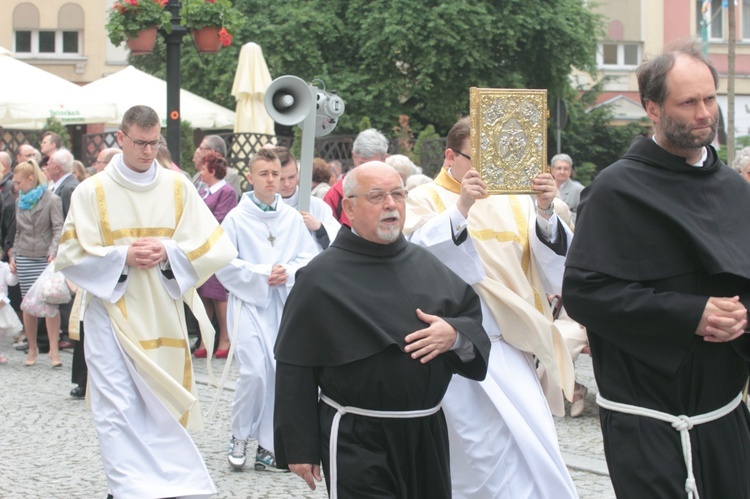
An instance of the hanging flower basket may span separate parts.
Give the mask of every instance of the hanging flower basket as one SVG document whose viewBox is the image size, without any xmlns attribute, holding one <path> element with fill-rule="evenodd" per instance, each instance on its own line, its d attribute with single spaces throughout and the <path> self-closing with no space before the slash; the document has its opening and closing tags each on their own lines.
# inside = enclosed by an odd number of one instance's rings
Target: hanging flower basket
<svg viewBox="0 0 750 499">
<path fill-rule="evenodd" d="M 152 51 L 156 37 L 156 31 L 159 27 L 168 33 L 171 33 L 171 14 L 164 8 L 168 0 L 116 0 L 109 12 L 107 22 L 105 26 L 109 38 L 113 45 L 118 46 L 123 42 L 127 42 L 128 46 L 132 48 L 131 39 L 141 38 L 145 32 L 149 31 L 148 35 L 151 44 L 151 48 L 138 48 L 132 53 L 147 53 Z"/>
<path fill-rule="evenodd" d="M 132 55 L 140 55 L 152 53 L 156 43 L 157 33 L 157 27 L 154 27 L 139 31 L 136 37 L 127 39 L 126 43 Z"/>
<path fill-rule="evenodd" d="M 198 51 L 205 53 L 215 53 L 219 51 L 221 47 L 221 39 L 219 35 L 220 28 L 216 26 L 208 27 L 200 29 L 194 29 L 191 31 L 194 42 Z"/>
<path fill-rule="evenodd" d="M 181 11 L 181 24 L 191 30 L 196 46 L 200 52 L 218 52 L 222 46 L 227 47 L 231 45 L 234 33 L 246 22 L 246 18 L 240 11 L 233 7 L 230 0 L 183 0 Z M 211 46 L 202 46 L 204 37 Z M 202 31 L 210 29 L 210 34 Z"/>
</svg>

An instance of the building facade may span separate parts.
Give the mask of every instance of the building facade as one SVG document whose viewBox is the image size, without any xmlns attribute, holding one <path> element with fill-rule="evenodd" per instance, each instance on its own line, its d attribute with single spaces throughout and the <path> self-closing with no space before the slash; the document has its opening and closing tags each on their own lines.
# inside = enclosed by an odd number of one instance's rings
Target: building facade
<svg viewBox="0 0 750 499">
<path fill-rule="evenodd" d="M 596 79 L 606 78 L 605 91 L 599 98 L 599 102 L 612 104 L 616 120 L 625 121 L 637 120 L 646 116 L 640 104 L 635 70 L 642 61 L 660 52 L 664 46 L 681 37 L 696 36 L 705 38 L 707 54 L 719 72 L 720 80 L 718 100 L 723 120 L 726 124 L 727 108 L 727 85 L 729 70 L 729 24 L 727 0 L 599 0 L 591 8 L 606 19 L 605 33 L 598 43 L 597 59 L 599 70 Z M 750 0 L 735 0 L 735 107 L 735 136 L 750 136 Z M 593 83 L 593 79 L 588 75 L 576 72 L 572 76 L 574 82 L 585 88 Z M 704 25 L 704 17 L 710 21 Z"/>
<path fill-rule="evenodd" d="M 10 51 L 16 58 L 76 83 L 85 84 L 122 69 L 127 65 L 127 49 L 115 47 L 109 42 L 105 27 L 107 12 L 115 0 L 3 0 L 3 10 L 6 15 L 0 16 L 0 45 Z"/>
</svg>

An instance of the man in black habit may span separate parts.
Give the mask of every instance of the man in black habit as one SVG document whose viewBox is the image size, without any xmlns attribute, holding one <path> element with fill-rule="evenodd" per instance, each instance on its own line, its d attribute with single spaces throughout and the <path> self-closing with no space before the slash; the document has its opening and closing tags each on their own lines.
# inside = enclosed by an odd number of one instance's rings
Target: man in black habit
<svg viewBox="0 0 750 499">
<path fill-rule="evenodd" d="M 750 417 L 740 395 L 748 379 L 749 336 L 745 332 L 750 295 L 750 185 L 720 161 L 712 146 L 719 118 L 716 94 L 718 74 L 693 41 L 682 41 L 637 69 L 641 101 L 654 127 L 654 138 L 637 137 L 623 158 L 604 170 L 582 194 L 575 237 L 568 253 L 563 291 L 564 303 L 570 316 L 587 327 L 596 379 L 605 453 L 617 498 L 660 498 L 747 499 L 750 495 Z"/>
<path fill-rule="evenodd" d="M 287 466 L 315 489 L 314 480 L 321 481 L 320 460 L 331 497 L 449 498 L 451 493 L 447 430 L 440 403 L 454 372 L 480 381 L 485 377 L 490 344 L 481 324 L 480 301 L 474 290 L 427 251 L 406 241 L 402 234 L 406 193 L 397 170 L 381 162 L 370 162 L 355 169 L 345 177 L 343 208 L 351 223 L 351 230 L 343 226 L 332 245 L 297 273 L 296 283 L 285 306 L 276 346 L 275 445 L 277 464 Z"/>
</svg>

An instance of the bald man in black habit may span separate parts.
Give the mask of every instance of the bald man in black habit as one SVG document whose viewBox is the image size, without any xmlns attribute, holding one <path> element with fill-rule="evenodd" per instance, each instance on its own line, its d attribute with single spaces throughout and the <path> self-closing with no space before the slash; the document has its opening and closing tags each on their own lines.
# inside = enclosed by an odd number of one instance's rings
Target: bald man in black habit
<svg viewBox="0 0 750 499">
<path fill-rule="evenodd" d="M 358 166 L 345 177 L 343 207 L 351 223 L 351 230 L 343 226 L 331 247 L 300 270 L 285 307 L 275 351 L 277 363 L 275 421 L 276 462 L 304 478 L 312 490 L 320 479 L 321 459 L 331 497 L 358 497 L 449 498 L 451 493 L 447 430 L 440 403 L 454 373 L 481 381 L 486 374 L 490 343 L 481 323 L 480 301 L 474 290 L 427 251 L 406 241 L 402 234 L 406 193 L 397 170 L 379 161 Z"/>
</svg>

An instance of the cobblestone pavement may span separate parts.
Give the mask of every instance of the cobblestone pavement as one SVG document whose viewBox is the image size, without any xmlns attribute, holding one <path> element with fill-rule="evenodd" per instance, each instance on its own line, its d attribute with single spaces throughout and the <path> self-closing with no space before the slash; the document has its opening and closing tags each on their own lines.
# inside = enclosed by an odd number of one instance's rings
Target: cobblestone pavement
<svg viewBox="0 0 750 499">
<path fill-rule="evenodd" d="M 3 465 L 0 469 L 0 499 L 26 498 L 105 499 L 107 488 L 100 459 L 98 443 L 85 402 L 69 397 L 71 355 L 69 350 L 62 354 L 63 369 L 51 369 L 48 357 L 41 354 L 35 367 L 22 366 L 24 354 L 13 350 L 7 337 L 0 344 L 8 357 L 8 363 L 0 366 L 0 377 L 4 386 L 0 401 L 0 446 Z M 251 467 L 242 472 L 231 471 L 226 463 L 225 454 L 230 434 L 230 411 L 233 383 L 229 382 L 221 398 L 216 416 L 206 423 L 206 430 L 193 435 L 216 485 L 219 498 L 327 498 L 324 485 L 313 493 L 296 475 L 253 471 Z M 609 499 L 614 497 L 604 461 L 597 413 L 594 401 L 595 391 L 589 356 L 581 356 L 577 364 L 578 377 L 589 389 L 584 417 L 573 419 L 569 417 L 555 419 L 561 448 L 582 499 Z M 209 406 L 215 390 L 207 384 L 206 361 L 201 359 L 195 362 L 196 377 L 204 412 Z M 213 360 L 214 372 L 218 378 L 227 361 Z M 253 444 L 248 455 L 249 463 L 254 449 Z M 229 378 L 234 379 L 236 372 L 235 368 Z"/>
</svg>

